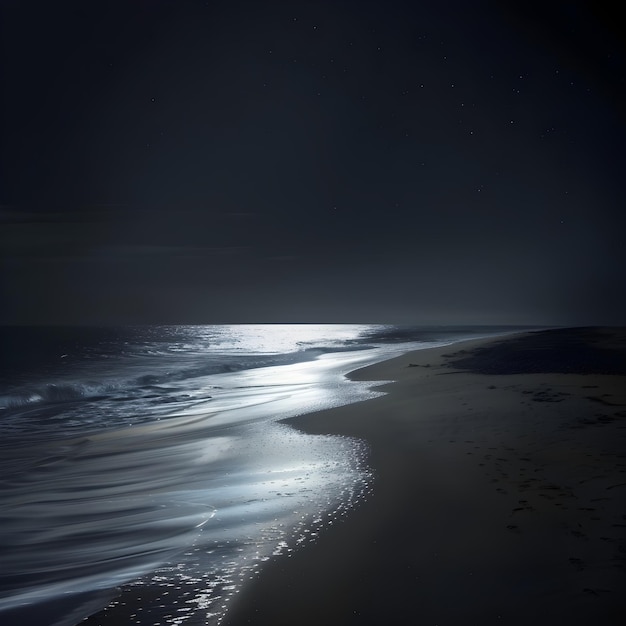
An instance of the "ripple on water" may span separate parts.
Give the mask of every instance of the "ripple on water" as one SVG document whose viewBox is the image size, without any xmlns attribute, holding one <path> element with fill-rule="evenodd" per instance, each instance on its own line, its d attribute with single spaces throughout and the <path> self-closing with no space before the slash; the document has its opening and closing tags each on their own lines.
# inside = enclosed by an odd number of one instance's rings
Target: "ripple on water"
<svg viewBox="0 0 626 626">
<path fill-rule="evenodd" d="M 233 473 L 231 488 L 224 487 L 218 492 L 220 501 L 216 503 L 216 514 L 203 528 L 191 547 L 175 562 L 169 563 L 125 586 L 120 596 L 110 604 L 93 624 L 113 624 L 116 615 L 123 615 L 136 608 L 132 622 L 138 625 L 200 623 L 214 626 L 220 623 L 233 599 L 240 591 L 245 582 L 259 573 L 264 563 L 273 558 L 287 558 L 297 549 L 316 540 L 326 527 L 340 520 L 366 496 L 371 487 L 371 476 L 364 463 L 366 447 L 362 442 L 348 438 L 304 435 L 282 424 L 272 424 L 277 430 L 267 434 L 273 445 L 255 447 L 256 454 L 264 450 L 275 460 L 272 469 L 263 469 L 262 454 L 243 471 Z M 288 442 L 288 449 L 281 452 L 282 464 L 277 467 L 275 446 L 280 446 L 279 441 Z M 242 474 L 247 474 L 249 481 L 243 481 Z"/>
</svg>

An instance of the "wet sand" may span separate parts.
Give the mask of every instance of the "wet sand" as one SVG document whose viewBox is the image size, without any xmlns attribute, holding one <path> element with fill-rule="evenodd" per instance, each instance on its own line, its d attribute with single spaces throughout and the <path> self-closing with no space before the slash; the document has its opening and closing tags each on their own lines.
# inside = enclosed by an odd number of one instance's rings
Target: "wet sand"
<svg viewBox="0 0 626 626">
<path fill-rule="evenodd" d="M 288 422 L 306 432 L 339 434 L 364 438 L 370 446 L 369 462 L 374 472 L 373 494 L 345 518 L 328 525 L 318 539 L 292 554 L 267 563 L 260 575 L 241 591 L 223 623 L 229 625 L 331 625 L 400 623 L 429 624 L 621 624 L 626 614 L 626 602 L 622 592 L 626 585 L 626 331 L 617 329 L 579 329 L 531 333 L 500 340 L 481 340 L 413 353 L 354 372 L 352 379 L 395 382 L 382 385 L 387 395 L 371 400 L 296 418 Z"/>
</svg>

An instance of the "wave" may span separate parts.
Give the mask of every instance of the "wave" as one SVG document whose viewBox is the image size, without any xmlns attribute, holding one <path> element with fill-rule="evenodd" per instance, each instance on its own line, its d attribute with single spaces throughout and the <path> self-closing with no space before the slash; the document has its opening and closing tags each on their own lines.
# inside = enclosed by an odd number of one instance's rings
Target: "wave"
<svg viewBox="0 0 626 626">
<path fill-rule="evenodd" d="M 153 371 L 136 376 L 137 363 L 127 372 L 128 376 L 124 376 L 123 368 L 118 369 L 113 379 L 109 377 L 106 382 L 98 382 L 91 380 L 59 381 L 52 382 L 44 381 L 24 385 L 0 395 L 0 409 L 7 411 L 82 401 L 94 401 L 110 398 L 113 393 L 120 399 L 128 398 L 145 397 L 146 392 L 158 392 L 164 395 L 181 390 L 174 384 L 204 377 L 266 367 L 284 365 L 313 360 L 322 354 L 333 352 L 353 351 L 357 349 L 367 349 L 373 346 L 358 346 L 313 347 L 286 354 L 268 355 L 224 355 L 189 359 L 171 357 L 154 359 L 146 357 L 141 369 L 149 369 Z M 91 370 L 91 374 L 99 374 Z"/>
<path fill-rule="evenodd" d="M 78 383 L 72 384 L 63 384 L 50 383 L 35 387 L 24 391 L 0 396 L 0 408 L 5 409 L 11 409 L 24 407 L 46 403 L 54 404 L 58 403 L 71 402 L 87 399 L 96 400 L 106 396 L 115 386 L 111 385 L 102 385 L 102 386 Z"/>
</svg>

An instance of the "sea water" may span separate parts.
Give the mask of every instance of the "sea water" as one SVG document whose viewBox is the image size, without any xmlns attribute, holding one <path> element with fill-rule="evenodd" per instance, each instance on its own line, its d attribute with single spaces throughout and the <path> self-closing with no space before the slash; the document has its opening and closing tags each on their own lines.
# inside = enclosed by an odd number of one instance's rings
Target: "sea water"
<svg viewBox="0 0 626 626">
<path fill-rule="evenodd" d="M 349 381 L 345 376 L 349 371 L 412 350 L 507 332 L 505 328 L 419 328 L 382 325 L 227 325 L 223 326 L 158 326 L 114 328 L 6 327 L 0 329 L 0 622 L 71 626 L 100 609 L 123 610 L 124 591 L 145 587 L 153 598 L 123 619 L 136 624 L 217 624 L 245 580 L 259 570 L 265 560 L 287 553 L 315 537 L 367 495 L 371 482 L 365 442 L 343 437 L 306 435 L 279 420 L 374 397 L 379 393 L 368 383 Z"/>
</svg>

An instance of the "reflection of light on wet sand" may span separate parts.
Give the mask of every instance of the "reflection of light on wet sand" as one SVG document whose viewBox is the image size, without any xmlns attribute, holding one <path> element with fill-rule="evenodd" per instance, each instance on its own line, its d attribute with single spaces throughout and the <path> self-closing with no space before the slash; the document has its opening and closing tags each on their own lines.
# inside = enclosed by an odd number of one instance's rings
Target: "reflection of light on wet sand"
<svg viewBox="0 0 626 626">
<path fill-rule="evenodd" d="M 318 531 L 346 513 L 367 491 L 370 480 L 363 463 L 364 447 L 358 442 L 338 437 L 305 435 L 275 420 L 377 395 L 363 383 L 345 383 L 339 375 L 369 360 L 366 352 L 324 355 L 318 361 L 212 377 L 212 384 L 223 387 L 221 396 L 161 421 L 72 441 L 7 452 L 0 469 L 8 469 L 0 486 L 1 511 L 9 520 L 5 535 L 8 551 L 3 551 L 3 588 L 9 590 L 8 596 L 0 599 L 0 608 L 83 590 L 109 587 L 135 579 L 104 613 L 123 607 L 127 597 L 145 589 L 150 599 L 139 604 L 135 624 L 177 624 L 202 617 L 203 623 L 217 623 L 244 580 L 257 572 L 263 562 L 275 554 L 288 554 L 297 546 L 316 538 Z M 11 580 L 20 580 L 19 587 L 10 588 Z"/>
<path fill-rule="evenodd" d="M 166 566 L 128 586 L 129 591 L 111 604 L 110 611 L 123 607 L 126 597 L 133 598 L 144 590 L 152 594 L 159 594 L 160 600 L 145 604 L 136 619 L 136 624 L 152 624 L 152 619 L 167 624 L 178 624 L 201 618 L 204 624 L 217 624 L 244 581 L 258 572 L 265 561 L 278 554 L 288 555 L 298 546 L 315 539 L 322 528 L 342 516 L 366 494 L 369 483 L 368 475 L 360 465 L 364 450 L 360 443 L 347 439 L 304 435 L 283 424 L 265 424 L 258 435 L 263 441 L 237 453 L 238 464 L 228 474 L 217 477 L 211 491 L 212 502 L 216 508 L 216 513 L 189 549 L 174 564 Z"/>
</svg>

